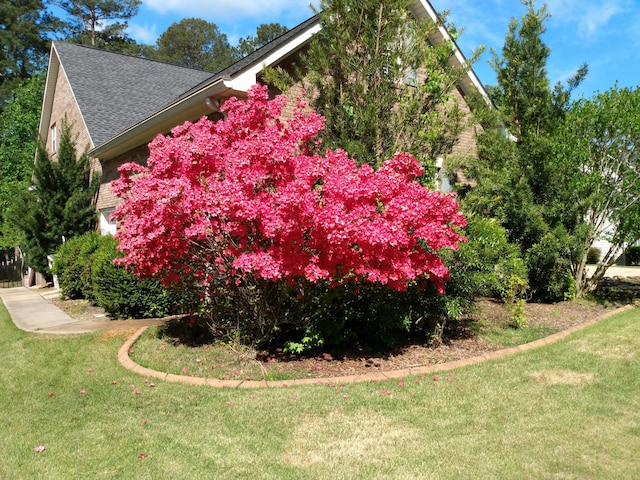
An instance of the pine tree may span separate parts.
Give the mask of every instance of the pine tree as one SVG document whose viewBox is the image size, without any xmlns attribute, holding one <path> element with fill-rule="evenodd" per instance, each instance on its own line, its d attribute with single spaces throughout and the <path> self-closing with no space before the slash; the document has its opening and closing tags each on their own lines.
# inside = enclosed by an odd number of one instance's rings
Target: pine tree
<svg viewBox="0 0 640 480">
<path fill-rule="evenodd" d="M 39 148 L 33 171 L 33 184 L 28 190 L 20 192 L 8 212 L 8 219 L 22 233 L 24 240 L 22 247 L 30 266 L 41 272 L 48 272 L 47 256 L 52 254 L 67 239 L 72 238 L 95 228 L 97 217 L 94 206 L 99 186 L 99 178 L 91 175 L 90 162 L 86 152 L 78 157 L 75 143 L 71 136 L 70 126 L 64 122 L 62 126 L 60 141 L 56 159 L 52 159 L 44 148 Z"/>
<path fill-rule="evenodd" d="M 439 26 L 434 22 L 415 19 L 411 12 L 409 0 L 362 0 L 323 0 L 317 13 L 322 29 L 313 37 L 308 52 L 302 59 L 299 77 L 304 75 L 313 88 L 309 91 L 312 107 L 326 118 L 326 128 L 323 138 L 327 147 L 345 149 L 361 163 L 368 163 L 375 167 L 398 151 L 413 153 L 425 167 L 432 167 L 436 157 L 450 152 L 463 128 L 463 114 L 452 92 L 472 63 L 460 68 L 451 65 L 449 61 L 456 46 L 449 40 L 433 45 L 429 39 Z M 449 28 L 450 32 L 455 39 L 455 29 Z"/>
<path fill-rule="evenodd" d="M 570 284 L 571 256 L 576 244 L 580 243 L 582 218 L 566 187 L 566 180 L 554 161 L 553 138 L 567 111 L 572 90 L 577 87 L 587 74 L 587 65 L 582 66 L 566 85 L 558 84 L 552 89 L 547 75 L 546 64 L 551 51 L 541 38 L 546 29 L 544 23 L 550 17 L 544 5 L 536 10 L 535 0 L 521 0 L 527 11 L 520 20 L 514 19 L 509 25 L 501 57 L 494 51 L 491 63 L 497 74 L 498 85 L 489 90 L 496 109 L 492 112 L 484 112 L 484 133 L 478 137 L 478 158 L 465 173 L 478 184 L 465 199 L 465 208 L 476 213 L 497 218 L 509 233 L 509 240 L 519 246 L 528 262 L 530 273 L 529 283 L 539 299 L 553 300 L 562 299 Z"/>
</svg>

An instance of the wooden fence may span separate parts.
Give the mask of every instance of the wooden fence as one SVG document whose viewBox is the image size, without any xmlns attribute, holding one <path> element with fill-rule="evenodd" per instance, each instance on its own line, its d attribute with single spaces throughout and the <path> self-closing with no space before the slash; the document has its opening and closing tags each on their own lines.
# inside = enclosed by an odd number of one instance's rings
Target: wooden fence
<svg viewBox="0 0 640 480">
<path fill-rule="evenodd" d="M 5 288 L 22 286 L 24 283 L 23 279 L 26 273 L 26 269 L 23 261 L 22 254 L 19 248 L 0 251 L 0 288 Z"/>
</svg>

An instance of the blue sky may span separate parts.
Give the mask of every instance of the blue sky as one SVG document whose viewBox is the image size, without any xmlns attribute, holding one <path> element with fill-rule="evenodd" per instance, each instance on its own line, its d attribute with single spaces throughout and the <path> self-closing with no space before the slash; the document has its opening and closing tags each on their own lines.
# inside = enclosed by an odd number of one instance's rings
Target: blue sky
<svg viewBox="0 0 640 480">
<path fill-rule="evenodd" d="M 565 81 L 585 62 L 589 64 L 590 73 L 577 92 L 577 96 L 591 97 L 595 92 L 608 90 L 618 81 L 619 86 L 632 87 L 640 85 L 640 2 L 636 0 L 546 0 L 547 10 L 552 16 L 546 23 L 547 31 L 542 39 L 552 48 L 547 68 L 550 82 Z M 139 13 L 129 21 L 129 35 L 139 42 L 153 44 L 157 38 L 168 26 L 184 18 L 197 17 L 217 24 L 234 45 L 240 37 L 254 34 L 257 26 L 263 23 L 278 22 L 291 28 L 312 16 L 309 0 L 144 0 Z M 526 10 L 519 0 L 430 0 L 437 11 L 448 9 L 450 13 L 449 19 L 458 27 L 463 27 L 463 33 L 457 44 L 466 56 L 483 44 L 487 50 L 473 67 L 481 81 L 487 85 L 495 84 L 495 74 L 487 62 L 491 56 L 488 50 L 492 47 L 500 53 L 510 19 L 522 17 Z M 543 2 L 537 1 L 537 6 L 542 6 Z"/>
</svg>

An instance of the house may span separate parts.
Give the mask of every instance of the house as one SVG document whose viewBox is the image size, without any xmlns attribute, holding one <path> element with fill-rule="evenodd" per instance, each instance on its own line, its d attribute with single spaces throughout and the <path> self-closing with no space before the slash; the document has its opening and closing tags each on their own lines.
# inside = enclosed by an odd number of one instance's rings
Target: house
<svg viewBox="0 0 640 480">
<path fill-rule="evenodd" d="M 54 157 L 60 124 L 65 120 L 70 123 L 79 149 L 86 148 L 91 159 L 93 171 L 101 175 L 101 185 L 97 202 L 100 230 L 104 233 L 115 233 L 115 225 L 108 220 L 118 201 L 110 189 L 110 182 L 118 177 L 117 169 L 122 164 L 133 161 L 144 164 L 149 154 L 147 145 L 157 134 L 166 134 L 174 127 L 187 121 L 195 121 L 203 116 L 220 117 L 219 106 L 230 96 L 245 98 L 249 88 L 260 80 L 260 76 L 265 66 L 286 68 L 321 27 L 317 18 L 313 17 L 222 71 L 214 74 L 72 44 L 54 41 L 52 45 L 39 132 L 40 139 Z M 465 98 L 478 91 L 488 100 L 487 93 L 472 70 L 461 81 L 454 94 L 461 99 L 461 105 L 469 112 Z M 437 20 L 437 13 L 427 0 L 414 0 L 412 10 L 416 18 Z M 456 150 L 475 154 L 474 131 L 467 130 L 461 137 Z M 431 40 L 434 45 L 451 38 L 442 26 L 434 34 Z M 457 50 L 451 61 L 459 65 L 465 63 L 464 56 Z"/>
</svg>

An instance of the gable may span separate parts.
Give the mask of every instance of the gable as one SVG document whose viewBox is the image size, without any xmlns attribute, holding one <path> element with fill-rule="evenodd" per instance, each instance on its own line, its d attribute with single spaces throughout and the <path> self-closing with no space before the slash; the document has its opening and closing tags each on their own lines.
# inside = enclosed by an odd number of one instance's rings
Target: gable
<svg viewBox="0 0 640 480">
<path fill-rule="evenodd" d="M 56 63 L 55 73 L 50 67 L 50 74 L 64 75 L 81 115 L 92 146 L 99 145 L 129 126 L 141 121 L 167 104 L 176 100 L 183 92 L 210 77 L 212 73 L 167 64 L 64 42 L 53 42 L 50 64 Z M 47 88 L 54 86 L 48 84 Z M 55 96 L 55 92 L 49 95 Z"/>
</svg>

